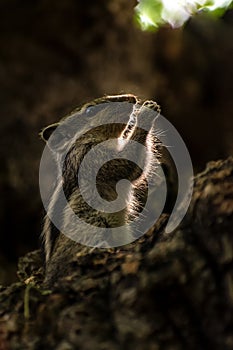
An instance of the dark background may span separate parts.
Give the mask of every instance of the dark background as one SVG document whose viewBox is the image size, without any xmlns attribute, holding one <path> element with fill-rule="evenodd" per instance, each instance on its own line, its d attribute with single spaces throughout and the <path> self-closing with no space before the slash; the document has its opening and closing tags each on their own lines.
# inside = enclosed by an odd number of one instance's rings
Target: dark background
<svg viewBox="0 0 233 350">
<path fill-rule="evenodd" d="M 162 107 L 162 113 L 178 130 L 189 148 L 195 171 L 202 170 L 207 161 L 224 158 L 233 153 L 232 123 L 233 98 L 232 100 L 233 12 L 229 11 L 219 20 L 202 16 L 193 17 L 182 29 L 173 29 L 165 27 L 154 33 L 142 32 L 133 22 L 133 11 L 136 1 L 130 0 L 91 0 L 87 2 L 72 0 L 49 1 L 41 0 L 28 1 L 0 0 L 0 7 L 0 169 L 0 283 L 9 283 L 16 278 L 15 272 L 17 257 L 28 251 L 39 246 L 39 237 L 44 213 L 39 195 L 38 176 L 38 167 L 44 144 L 37 135 L 41 128 L 59 119 L 78 105 L 105 94 L 126 93 L 133 93 L 141 97 L 157 101 Z"/>
</svg>

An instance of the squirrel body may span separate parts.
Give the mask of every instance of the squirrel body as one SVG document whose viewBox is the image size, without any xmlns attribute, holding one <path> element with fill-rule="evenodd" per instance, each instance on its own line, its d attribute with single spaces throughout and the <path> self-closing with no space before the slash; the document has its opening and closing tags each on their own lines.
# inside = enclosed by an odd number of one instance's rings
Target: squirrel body
<svg viewBox="0 0 233 350">
<path fill-rule="evenodd" d="M 140 212 L 146 200 L 148 186 L 147 177 L 154 173 L 161 159 L 162 145 L 156 135 L 154 120 L 146 131 L 138 126 L 138 119 L 143 108 L 149 108 L 154 111 L 160 112 L 158 105 L 152 101 L 140 101 L 135 95 L 123 95 L 107 96 L 93 101 L 76 110 L 62 120 L 43 129 L 41 133 L 42 139 L 48 143 L 53 152 L 58 163 L 62 160 L 61 175 L 55 186 L 55 189 L 51 197 L 44 223 L 42 235 L 46 260 L 46 268 L 48 269 L 63 257 L 70 254 L 77 243 L 65 235 L 67 228 L 76 235 L 84 235 L 86 240 L 84 244 L 89 245 L 93 232 L 92 227 L 105 228 L 111 229 L 128 223 Z M 112 139 L 119 140 L 112 147 L 121 149 L 122 141 L 125 145 L 129 141 L 143 145 L 146 151 L 143 155 L 138 152 L 137 156 L 143 164 L 143 169 L 133 162 L 123 158 L 112 159 L 103 164 L 96 177 L 96 187 L 101 198 L 110 203 L 117 199 L 117 183 L 122 179 L 127 179 L 131 184 L 125 194 L 124 200 L 125 204 L 124 208 L 114 213 L 106 213 L 91 207 L 84 199 L 79 186 L 77 175 L 80 171 L 80 167 L 87 153 L 93 150 L 94 154 L 93 162 L 85 168 L 84 185 L 88 190 L 89 175 L 93 170 L 95 160 L 106 159 L 111 149 L 107 147 L 97 150 L 97 145 Z M 69 124 L 72 120 L 72 128 L 66 132 L 70 135 L 61 135 L 62 143 L 57 139 L 50 141 L 54 130 L 65 121 Z M 114 112 L 119 116 L 127 114 L 127 123 L 108 123 L 112 111 L 111 102 L 117 102 Z M 88 123 L 84 122 L 83 127 L 77 133 L 73 125 L 75 120 L 81 120 L 88 114 Z M 85 226 L 72 224 L 72 217 L 70 209 L 82 220 L 90 226 Z M 60 226 L 54 225 L 52 218 L 55 212 L 59 214 Z M 67 201 L 66 205 L 62 205 L 59 199 L 64 192 Z M 134 232 L 127 232 L 127 224 L 122 232 L 130 235 Z M 95 240 L 97 246 L 102 243 L 100 237 Z M 66 144 L 66 137 L 70 139 Z"/>
</svg>

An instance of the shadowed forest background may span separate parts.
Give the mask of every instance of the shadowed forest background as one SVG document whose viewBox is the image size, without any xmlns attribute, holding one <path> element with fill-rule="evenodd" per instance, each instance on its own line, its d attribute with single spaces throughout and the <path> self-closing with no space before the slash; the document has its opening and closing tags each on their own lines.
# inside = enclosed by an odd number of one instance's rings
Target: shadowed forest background
<svg viewBox="0 0 233 350">
<path fill-rule="evenodd" d="M 155 33 L 141 31 L 133 21 L 134 6 L 138 3 L 132 0 L 92 0 L 85 4 L 81 1 L 68 0 L 60 2 L 40 0 L 34 1 L 0 0 L 0 9 L 0 150 L 0 283 L 9 283 L 16 279 L 16 261 L 19 256 L 39 246 L 39 237 L 44 213 L 39 193 L 38 178 L 38 168 L 44 145 L 37 135 L 41 128 L 59 119 L 78 105 L 106 94 L 133 93 L 140 97 L 157 101 L 162 106 L 162 114 L 173 123 L 182 136 L 190 152 L 195 171 L 203 169 L 207 161 L 224 158 L 233 153 L 232 120 L 233 100 L 232 96 L 233 18 L 233 11 L 229 11 L 219 20 L 198 15 L 193 18 L 181 29 L 162 28 Z"/>
</svg>

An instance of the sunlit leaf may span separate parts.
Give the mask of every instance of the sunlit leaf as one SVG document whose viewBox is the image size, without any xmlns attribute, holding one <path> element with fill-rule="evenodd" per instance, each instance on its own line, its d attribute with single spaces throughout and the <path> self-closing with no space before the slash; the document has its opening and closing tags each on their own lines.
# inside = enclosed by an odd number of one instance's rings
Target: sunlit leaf
<svg viewBox="0 0 233 350">
<path fill-rule="evenodd" d="M 137 6 L 135 8 L 136 15 L 136 19 L 139 24 L 143 30 L 154 30 L 160 25 L 163 23 L 161 12 L 163 8 L 163 6 L 160 0 L 141 0 Z"/>
<path fill-rule="evenodd" d="M 213 16 L 217 17 L 222 15 L 226 10 L 232 3 L 232 0 L 138 0 L 138 4 L 135 8 L 135 14 L 137 22 L 138 22 L 143 30 L 155 30 L 162 25 L 167 23 L 174 27 L 179 27 L 183 25 L 190 17 L 201 11 L 209 13 Z"/>
</svg>

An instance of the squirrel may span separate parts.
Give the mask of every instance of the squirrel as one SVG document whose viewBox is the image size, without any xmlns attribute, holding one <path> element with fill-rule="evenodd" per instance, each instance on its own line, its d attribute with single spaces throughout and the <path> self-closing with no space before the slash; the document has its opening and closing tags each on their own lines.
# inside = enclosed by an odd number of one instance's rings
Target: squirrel
<svg viewBox="0 0 233 350">
<path fill-rule="evenodd" d="M 148 187 L 147 178 L 155 172 L 158 164 L 165 163 L 164 148 L 156 134 L 156 121 L 150 120 L 150 124 L 147 130 L 138 127 L 138 120 L 144 108 L 160 113 L 160 107 L 154 101 L 142 101 L 133 94 L 106 96 L 95 100 L 76 109 L 59 122 L 44 128 L 39 135 L 50 146 L 58 164 L 62 164 L 60 171 L 60 177 L 55 186 L 44 221 L 42 236 L 46 270 L 49 274 L 56 274 L 54 265 L 61 264 L 65 256 L 69 256 L 73 252 L 76 242 L 64 233 L 69 229 L 75 237 L 80 235 L 87 240 L 83 243 L 89 246 L 93 234 L 91 229 L 87 230 L 80 225 L 72 224 L 72 217 L 67 207 L 70 207 L 77 216 L 91 227 L 114 229 L 132 221 L 141 211 L 146 201 Z M 99 170 L 96 179 L 96 188 L 101 198 L 110 203 L 117 198 L 117 184 L 122 178 L 130 181 L 131 185 L 125 194 L 123 201 L 124 207 L 114 213 L 106 213 L 91 207 L 83 197 L 80 189 L 77 175 L 80 171 L 80 167 L 87 153 L 94 149 L 101 143 L 112 139 L 117 139 L 119 143 L 113 143 L 111 147 L 120 149 L 131 140 L 144 146 L 145 154 L 137 154 L 143 164 L 143 169 L 133 162 L 124 158 L 116 158 L 105 162 Z M 104 161 L 110 151 L 107 146 L 97 151 L 93 163 L 100 158 Z M 117 118 L 124 114 L 125 122 L 107 123 L 114 111 Z M 84 186 L 88 187 L 88 174 L 93 171 L 90 166 L 85 169 L 86 176 L 84 180 Z M 55 212 L 59 218 L 59 225 L 55 225 L 52 219 Z M 59 199 L 63 192 L 67 201 L 66 207 Z M 59 126 L 65 122 L 66 126 L 62 129 L 62 134 L 59 139 Z M 113 112 L 111 102 L 116 102 L 116 107 Z M 94 242 L 101 243 L 101 238 L 97 238 Z M 52 137 L 55 130 L 58 130 L 56 137 Z M 127 234 L 125 227 L 122 234 Z M 75 126 L 77 121 L 78 134 Z M 165 166 L 165 170 L 170 167 Z"/>
</svg>

